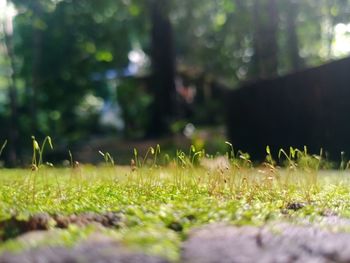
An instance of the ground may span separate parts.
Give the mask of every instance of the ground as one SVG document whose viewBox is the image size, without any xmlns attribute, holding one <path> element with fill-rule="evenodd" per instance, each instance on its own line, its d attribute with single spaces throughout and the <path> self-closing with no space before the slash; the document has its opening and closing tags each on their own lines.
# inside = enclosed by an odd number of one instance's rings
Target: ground
<svg viewBox="0 0 350 263">
<path fill-rule="evenodd" d="M 1 170 L 0 183 L 0 262 L 292 262 L 348 262 L 350 258 L 350 209 L 350 179 L 348 171 L 318 170 L 322 166 L 319 158 L 305 155 L 294 161 L 290 158 L 285 168 L 280 168 L 269 162 L 254 168 L 245 155 L 238 158 L 202 158 L 203 153 L 191 149 L 189 153 L 178 152 L 176 159 L 158 165 L 158 149 L 152 149 L 146 158 L 136 155 L 133 166 L 115 166 L 109 161 L 99 167 L 72 163 L 70 168 L 50 168 L 42 165 L 37 169 Z"/>
</svg>

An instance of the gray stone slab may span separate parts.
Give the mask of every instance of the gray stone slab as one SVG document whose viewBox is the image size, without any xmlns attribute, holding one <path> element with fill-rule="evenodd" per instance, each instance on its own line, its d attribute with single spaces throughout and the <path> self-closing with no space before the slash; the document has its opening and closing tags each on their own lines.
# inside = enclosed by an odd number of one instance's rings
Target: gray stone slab
<svg viewBox="0 0 350 263">
<path fill-rule="evenodd" d="M 167 260 L 157 257 L 131 251 L 121 246 L 118 242 L 103 236 L 99 235 L 91 238 L 89 240 L 82 243 L 73 248 L 57 247 L 44 247 L 30 250 L 18 253 L 9 253 L 7 252 L 0 256 L 0 263 L 139 263 L 167 263 Z"/>
<path fill-rule="evenodd" d="M 290 262 L 316 262 L 320 263 L 327 262 L 350 262 L 350 233 L 345 233 L 333 232 L 329 230 L 313 226 L 299 226 L 285 223 L 274 226 L 256 227 L 239 227 L 216 224 L 204 227 L 196 230 L 191 233 L 188 240 L 183 245 L 182 262 L 201 263 L 240 263 L 259 262 L 266 263 L 271 262 L 275 263 Z"/>
</svg>

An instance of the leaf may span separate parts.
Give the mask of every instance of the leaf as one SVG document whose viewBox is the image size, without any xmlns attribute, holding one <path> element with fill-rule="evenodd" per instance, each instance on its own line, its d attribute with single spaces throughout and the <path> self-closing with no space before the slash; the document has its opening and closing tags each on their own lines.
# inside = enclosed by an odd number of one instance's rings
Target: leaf
<svg viewBox="0 0 350 263">
<path fill-rule="evenodd" d="M 227 17 L 225 13 L 220 13 L 216 15 L 214 21 L 215 19 L 214 23 L 217 28 L 221 27 L 222 26 L 226 23 L 227 19 Z"/>
<path fill-rule="evenodd" d="M 95 56 L 97 61 L 102 62 L 109 62 L 113 61 L 114 58 L 112 53 L 108 51 L 98 51 Z"/>
<path fill-rule="evenodd" d="M 140 7 L 139 6 L 135 4 L 131 4 L 128 9 L 130 14 L 135 17 L 140 15 L 141 11 Z"/>
<path fill-rule="evenodd" d="M 233 13 L 235 11 L 236 7 L 234 1 L 230 0 L 225 0 L 223 3 L 223 7 L 227 13 Z"/>
<path fill-rule="evenodd" d="M 7 144 L 7 140 L 6 139 L 2 146 L 0 150 L 0 155 L 1 155 Z"/>
<path fill-rule="evenodd" d="M 191 150 L 192 152 L 196 152 L 195 146 L 193 145 L 191 145 Z"/>
<path fill-rule="evenodd" d="M 40 148 L 38 143 L 34 138 L 33 143 L 33 148 L 36 150 L 40 150 Z"/>
<path fill-rule="evenodd" d="M 225 140 L 225 144 L 226 144 L 231 147 L 233 147 L 233 146 L 230 142 L 226 141 Z"/>
<path fill-rule="evenodd" d="M 47 136 L 48 142 L 50 146 L 51 149 L 53 149 L 53 146 L 52 141 L 50 136 Z"/>
<path fill-rule="evenodd" d="M 295 158 L 296 151 L 292 148 L 294 147 L 290 147 L 290 154 L 293 159 Z"/>
</svg>

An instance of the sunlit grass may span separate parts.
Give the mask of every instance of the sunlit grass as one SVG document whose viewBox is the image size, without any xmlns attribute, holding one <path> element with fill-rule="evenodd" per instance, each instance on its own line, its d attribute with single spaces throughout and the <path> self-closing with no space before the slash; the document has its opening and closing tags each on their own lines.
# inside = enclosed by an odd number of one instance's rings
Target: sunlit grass
<svg viewBox="0 0 350 263">
<path fill-rule="evenodd" d="M 178 258 L 181 241 L 185 239 L 190 229 L 213 222 L 224 222 L 240 225 L 261 225 L 270 221 L 291 220 L 301 218 L 314 219 L 320 217 L 328 211 L 340 216 L 350 217 L 350 190 L 349 174 L 348 170 L 336 171 L 325 171 L 319 170 L 322 165 L 322 156 L 311 156 L 307 154 L 307 148 L 303 151 L 295 150 L 291 153 L 281 152 L 279 157 L 286 160 L 286 168 L 277 167 L 268 147 L 266 162 L 254 168 L 247 154 L 231 151 L 220 159 L 206 157 L 203 151 L 198 152 L 192 147 L 188 154 L 178 151 L 175 160 L 160 158 L 160 148 L 151 148 L 145 157 L 140 157 L 135 149 L 134 159 L 130 167 L 115 166 L 113 158 L 101 152 L 104 162 L 100 167 L 75 164 L 68 168 L 53 168 L 40 164 L 37 169 L 0 170 L 0 221 L 14 216 L 24 219 L 35 214 L 42 213 L 66 215 L 83 213 L 87 211 L 101 213 L 109 211 L 118 212 L 123 216 L 119 229 L 103 230 L 130 247 L 143 250 L 150 253 L 162 255 L 174 260 Z M 93 232 L 90 226 L 81 230 L 72 227 L 67 230 L 59 230 L 54 242 L 69 245 Z M 2 244 L 2 249 L 29 247 L 17 241 L 10 240 Z M 302 209 L 288 209 L 289 205 L 295 203 L 303 204 Z M 158 159 L 164 165 L 158 165 Z M 38 242 L 31 246 L 42 244 Z"/>
</svg>

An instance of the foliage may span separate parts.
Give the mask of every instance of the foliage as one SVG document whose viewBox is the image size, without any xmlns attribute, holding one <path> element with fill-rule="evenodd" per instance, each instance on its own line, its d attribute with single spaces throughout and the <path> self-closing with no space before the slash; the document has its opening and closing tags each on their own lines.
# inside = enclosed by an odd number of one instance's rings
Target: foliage
<svg viewBox="0 0 350 263">
<path fill-rule="evenodd" d="M 150 111 L 149 107 L 152 102 L 152 97 L 142 84 L 137 81 L 130 79 L 125 79 L 119 86 L 117 96 L 120 104 L 123 109 L 123 118 L 125 122 L 125 136 L 133 138 L 140 138 L 144 137 L 146 133 L 146 129 L 150 121 Z"/>
<path fill-rule="evenodd" d="M 128 66 L 128 53 L 134 45 L 142 41 L 142 35 L 147 33 L 144 29 L 143 17 L 140 16 L 140 8 L 132 1 L 127 3 L 111 1 L 98 2 L 89 0 L 75 1 L 19 1 L 14 1 L 19 12 L 14 21 L 15 33 L 15 48 L 17 72 L 18 77 L 24 85 L 19 86 L 21 129 L 22 133 L 52 134 L 54 138 L 64 136 L 73 140 L 84 135 L 84 130 L 92 130 L 97 123 L 91 121 L 90 126 L 86 126 L 77 113 L 77 109 L 84 98 L 84 94 L 93 93 L 101 93 L 92 81 L 93 73 L 103 73 L 111 69 L 121 69 Z"/>
<path fill-rule="evenodd" d="M 50 133 L 54 138 L 61 138 L 63 142 L 81 140 L 90 134 L 98 131 L 97 115 L 87 112 L 88 119 L 77 112 L 87 94 L 104 99 L 112 99 L 106 94 L 107 79 L 103 76 L 99 82 L 93 81 L 95 73 L 104 76 L 111 70 L 122 72 L 129 64 L 129 51 L 134 50 L 142 50 L 151 58 L 151 1 L 116 1 L 108 0 L 104 1 L 82 0 L 77 1 L 23 0 L 10 0 L 16 6 L 18 13 L 14 20 L 14 32 L 13 36 L 14 58 L 9 58 L 1 47 L 0 66 L 0 120 L 6 127 L 10 116 L 8 95 L 9 76 L 13 69 L 16 82 L 19 131 L 21 135 L 34 134 L 38 136 Z M 203 72 L 199 77 L 204 80 L 196 87 L 200 90 L 206 81 L 214 79 L 222 80 L 232 86 L 261 76 L 257 66 L 257 41 L 261 41 L 256 36 L 259 22 L 254 15 L 254 9 L 258 2 L 264 7 L 273 0 L 256 1 L 230 0 L 206 1 L 167 0 L 166 5 L 173 28 L 175 39 L 176 54 L 178 65 Z M 347 24 L 350 6 L 347 0 L 322 1 L 314 0 L 300 1 L 285 0 L 276 2 L 277 13 L 275 18 L 277 30 L 276 39 L 278 67 L 278 75 L 296 70 L 294 60 L 298 60 L 301 67 L 319 64 L 336 56 L 333 49 L 335 41 L 335 26 L 340 23 Z M 143 137 L 145 126 L 151 126 L 149 115 L 140 116 L 140 112 L 147 113 L 154 97 L 127 80 L 117 89 L 120 94 L 118 99 L 123 108 L 124 120 L 127 125 L 125 134 L 137 137 Z M 195 119 L 202 123 L 208 121 L 223 122 L 219 114 L 203 114 L 210 108 L 209 112 L 216 111 L 221 106 L 215 100 L 195 109 Z M 263 23 L 268 17 L 266 8 L 261 8 L 259 12 Z M 293 36 L 295 41 L 294 49 L 289 45 Z M 0 37 L 3 44 L 5 37 L 4 32 L 0 32 Z M 287 18 L 292 11 L 296 14 Z"/>
</svg>

